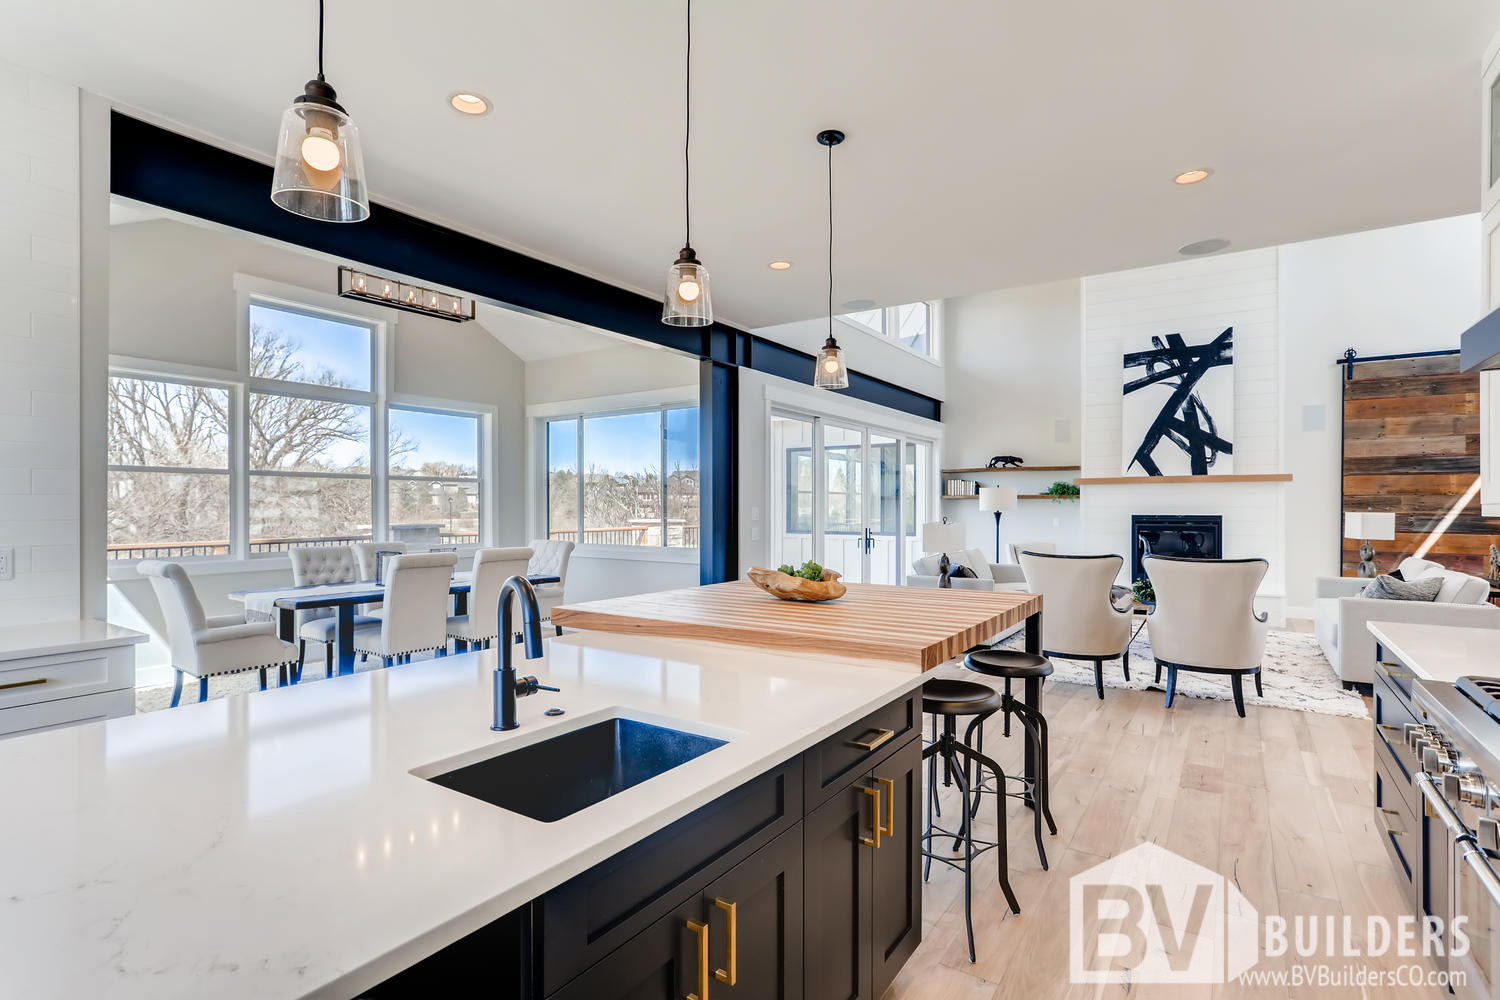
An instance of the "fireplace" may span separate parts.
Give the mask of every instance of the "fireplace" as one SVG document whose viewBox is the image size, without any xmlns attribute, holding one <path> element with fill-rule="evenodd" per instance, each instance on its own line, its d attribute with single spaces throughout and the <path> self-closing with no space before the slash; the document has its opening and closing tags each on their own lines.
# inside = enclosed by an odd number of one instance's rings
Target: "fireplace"
<svg viewBox="0 0 1500 1000">
<path fill-rule="evenodd" d="M 1131 515 L 1131 535 L 1133 542 L 1131 565 L 1131 581 L 1138 581 L 1146 576 L 1142 566 L 1142 558 L 1147 555 L 1222 558 L 1222 515 Z"/>
</svg>

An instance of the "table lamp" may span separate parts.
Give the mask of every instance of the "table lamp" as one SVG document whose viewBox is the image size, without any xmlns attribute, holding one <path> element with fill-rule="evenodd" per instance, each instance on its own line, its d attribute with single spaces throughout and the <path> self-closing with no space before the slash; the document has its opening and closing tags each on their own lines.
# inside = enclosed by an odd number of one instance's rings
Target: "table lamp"
<svg viewBox="0 0 1500 1000">
<path fill-rule="evenodd" d="M 1344 537 L 1363 541 L 1360 550 L 1361 559 L 1358 569 L 1358 577 L 1372 578 L 1378 575 L 1372 540 L 1393 540 L 1395 536 L 1395 514 L 1387 512 L 1344 512 Z"/>
<path fill-rule="evenodd" d="M 962 550 L 965 546 L 966 532 L 961 524 L 944 522 L 932 522 L 921 525 L 921 546 L 924 554 L 943 553 Z"/>
<path fill-rule="evenodd" d="M 995 517 L 995 562 L 1000 563 L 1000 520 L 1003 512 L 1017 510 L 1018 496 L 1016 489 L 996 486 L 980 487 L 978 494 L 979 508 L 982 512 L 993 512 Z"/>
</svg>

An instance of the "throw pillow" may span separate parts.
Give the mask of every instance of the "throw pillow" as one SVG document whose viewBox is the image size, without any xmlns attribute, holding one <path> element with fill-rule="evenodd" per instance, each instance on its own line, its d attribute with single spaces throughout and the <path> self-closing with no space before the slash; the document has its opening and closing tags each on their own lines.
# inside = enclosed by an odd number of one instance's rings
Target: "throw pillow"
<svg viewBox="0 0 1500 1000">
<path fill-rule="evenodd" d="M 978 579 L 977 574 L 967 566 L 960 564 L 955 564 L 950 573 L 950 577 L 955 578 Z"/>
<path fill-rule="evenodd" d="M 1378 599 L 1431 602 L 1435 599 L 1444 582 L 1440 575 L 1426 576 L 1410 581 L 1398 580 L 1388 574 L 1382 574 L 1371 581 L 1361 593 L 1362 597 Z"/>
</svg>

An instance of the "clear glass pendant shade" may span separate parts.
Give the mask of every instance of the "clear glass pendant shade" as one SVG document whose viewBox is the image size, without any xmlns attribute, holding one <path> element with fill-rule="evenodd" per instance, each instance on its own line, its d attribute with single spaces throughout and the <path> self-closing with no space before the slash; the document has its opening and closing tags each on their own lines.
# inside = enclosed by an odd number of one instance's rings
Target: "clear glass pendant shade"
<svg viewBox="0 0 1500 1000">
<path fill-rule="evenodd" d="M 831 334 L 817 356 L 813 386 L 828 389 L 847 389 L 849 384 L 849 378 L 842 351 Z"/>
<path fill-rule="evenodd" d="M 713 321 L 708 271 L 696 257 L 690 248 L 684 248 L 679 257 L 669 268 L 662 315 L 662 323 L 673 326 L 698 327 L 711 325 Z"/>
<path fill-rule="evenodd" d="M 328 104 L 299 100 L 286 109 L 281 119 L 271 196 L 273 203 L 290 212 L 313 220 L 331 222 L 359 222 L 369 217 L 370 213 L 358 129 L 342 109 Z"/>
</svg>

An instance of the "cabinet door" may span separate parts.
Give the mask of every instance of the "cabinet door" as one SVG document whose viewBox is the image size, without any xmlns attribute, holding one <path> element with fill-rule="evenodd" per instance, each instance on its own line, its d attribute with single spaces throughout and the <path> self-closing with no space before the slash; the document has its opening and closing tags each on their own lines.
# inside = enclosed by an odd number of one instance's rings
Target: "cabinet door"
<svg viewBox="0 0 1500 1000">
<path fill-rule="evenodd" d="M 612 953 L 551 995 L 552 1000 L 683 1000 L 690 992 L 702 996 L 700 980 L 700 948 L 709 931 L 703 921 L 701 897 L 694 897 L 654 922 Z M 702 931 L 693 931 L 690 921 L 703 927 Z"/>
<path fill-rule="evenodd" d="M 710 966 L 714 980 L 710 985 L 712 1000 L 799 1000 L 803 995 L 803 831 L 794 828 L 710 885 L 703 894 L 702 908 L 710 928 Z"/>
<path fill-rule="evenodd" d="M 871 772 L 871 776 L 881 789 L 883 819 L 895 834 L 883 837 L 879 849 L 872 851 L 871 921 L 873 998 L 882 996 L 921 941 L 921 920 L 920 839 L 922 832 L 922 740 L 914 738 Z"/>
<path fill-rule="evenodd" d="M 809 1000 L 873 1000 L 871 977 L 870 883 L 874 849 L 863 842 L 873 836 L 877 817 L 875 799 L 865 792 L 872 785 L 865 776 L 838 792 L 804 819 L 804 908 L 805 998 Z"/>
</svg>

